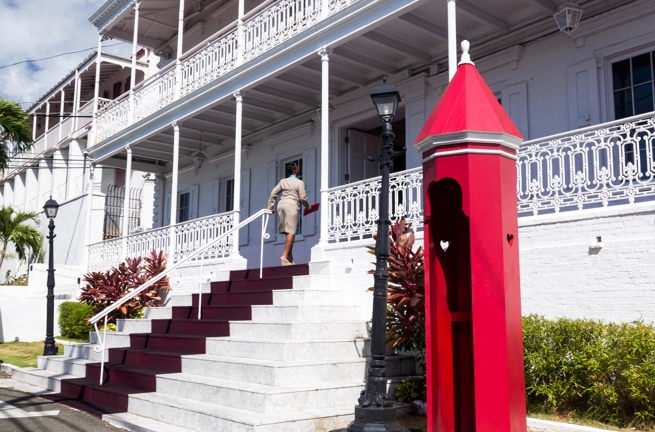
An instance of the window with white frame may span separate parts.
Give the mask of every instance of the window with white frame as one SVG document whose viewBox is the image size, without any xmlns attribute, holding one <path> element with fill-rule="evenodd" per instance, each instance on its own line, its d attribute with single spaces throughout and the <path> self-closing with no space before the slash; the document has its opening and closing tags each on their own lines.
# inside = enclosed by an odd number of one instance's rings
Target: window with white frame
<svg viewBox="0 0 655 432">
<path fill-rule="evenodd" d="M 232 211 L 234 207 L 234 178 L 230 178 L 225 180 L 224 207 L 224 211 L 227 212 Z"/>
<path fill-rule="evenodd" d="M 652 50 L 620 59 L 612 63 L 613 106 L 615 119 L 619 119 L 650 112 L 655 109 L 655 51 Z M 629 167 L 634 165 L 642 172 L 648 169 L 647 152 L 648 140 L 637 139 L 625 142 L 622 149 L 624 166 Z"/>
<path fill-rule="evenodd" d="M 191 200 L 191 192 L 184 192 L 179 194 L 178 203 L 178 222 L 184 222 L 190 220 Z"/>
<path fill-rule="evenodd" d="M 619 119 L 653 111 L 654 107 L 654 83 L 655 69 L 654 64 L 655 50 L 644 53 L 623 59 L 612 63 L 613 104 L 614 112 L 614 118 Z"/>
</svg>

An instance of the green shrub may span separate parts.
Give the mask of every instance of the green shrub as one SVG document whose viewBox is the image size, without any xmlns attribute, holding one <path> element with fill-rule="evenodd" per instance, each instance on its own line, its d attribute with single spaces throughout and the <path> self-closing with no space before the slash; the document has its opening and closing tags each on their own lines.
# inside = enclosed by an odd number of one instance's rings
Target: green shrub
<svg viewBox="0 0 655 432">
<path fill-rule="evenodd" d="M 59 305 L 59 317 L 58 321 L 62 337 L 74 339 L 88 339 L 88 333 L 93 330 L 93 326 L 88 324 L 88 320 L 93 314 L 93 307 L 88 304 L 77 302 L 65 302 Z"/>
<path fill-rule="evenodd" d="M 529 412 L 540 412 L 565 414 L 592 419 L 622 427 L 634 427 L 651 426 L 655 424 L 655 328 L 640 322 L 628 324 L 604 324 L 599 321 L 563 319 L 552 321 L 533 315 L 523 318 L 526 393 Z"/>
</svg>

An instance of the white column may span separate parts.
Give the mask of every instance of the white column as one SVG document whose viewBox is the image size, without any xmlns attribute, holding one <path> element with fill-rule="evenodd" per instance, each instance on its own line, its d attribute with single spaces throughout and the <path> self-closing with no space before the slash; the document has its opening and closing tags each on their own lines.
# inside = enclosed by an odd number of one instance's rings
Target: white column
<svg viewBox="0 0 655 432">
<path fill-rule="evenodd" d="M 233 209 L 234 211 L 234 226 L 238 225 L 240 221 L 240 204 L 241 198 L 240 194 L 241 190 L 242 140 L 242 103 L 243 99 L 241 93 L 237 91 L 233 94 L 236 100 L 235 144 L 234 175 Z M 233 248 L 232 255 L 237 256 L 239 253 L 239 230 L 233 234 Z"/>
<path fill-rule="evenodd" d="M 172 124 L 174 132 L 173 163 L 171 181 L 170 217 L 169 231 L 170 237 L 170 246 L 168 256 L 169 262 L 174 262 L 175 250 L 176 243 L 175 228 L 177 221 L 177 206 L 178 184 L 179 158 L 180 134 L 179 126 L 176 122 Z"/>
<path fill-rule="evenodd" d="M 53 153 L 52 166 L 52 177 L 51 175 L 52 184 L 50 193 L 54 199 L 60 203 L 66 200 L 66 185 L 67 165 L 67 161 L 64 157 L 64 155 L 60 149 L 56 149 Z"/>
<path fill-rule="evenodd" d="M 38 182 L 37 177 L 38 171 L 38 167 L 26 167 L 25 196 L 26 194 L 26 210 L 32 212 L 37 212 L 41 209 L 42 205 L 39 205 L 38 194 Z"/>
<path fill-rule="evenodd" d="M 82 263 L 84 269 L 88 269 L 88 263 L 90 256 L 90 245 L 94 242 L 93 229 L 93 217 L 92 219 L 94 201 L 93 188 L 95 165 L 95 163 L 90 163 L 87 173 L 86 204 L 87 204 L 86 213 L 86 252 L 85 256 L 86 262 Z"/>
<path fill-rule="evenodd" d="M 182 73 L 181 56 L 183 52 L 183 48 L 184 20 L 184 0 L 179 0 L 178 21 L 178 28 L 176 61 L 175 70 L 175 87 L 174 91 L 176 100 L 181 96 L 182 84 Z"/>
<path fill-rule="evenodd" d="M 321 146 L 320 169 L 320 200 L 322 204 L 320 207 L 320 238 L 319 243 L 324 245 L 327 244 L 328 228 L 328 200 L 329 176 L 329 54 L 327 48 L 323 48 L 317 53 L 321 56 L 322 72 L 322 80 L 321 91 L 322 95 L 321 104 Z"/>
<path fill-rule="evenodd" d="M 47 159 L 40 159 L 39 162 L 37 178 L 37 194 L 39 206 L 40 208 L 44 204 L 47 199 L 47 197 L 51 195 L 52 170 L 48 163 Z"/>
<path fill-rule="evenodd" d="M 72 132 L 77 131 L 79 122 L 78 113 L 80 105 L 80 91 L 81 85 L 80 81 L 79 70 L 76 69 L 75 73 L 74 88 L 74 94 L 72 112 L 73 117 L 72 122 L 73 122 L 72 127 Z"/>
<path fill-rule="evenodd" d="M 32 140 L 35 141 L 36 141 L 37 124 L 37 112 L 38 108 L 37 107 L 34 111 L 32 123 L 33 123 L 32 130 Z"/>
<path fill-rule="evenodd" d="M 123 251 L 122 255 L 125 259 L 127 256 L 127 238 L 129 226 L 130 202 L 132 159 L 132 150 L 130 146 L 126 146 L 126 152 L 127 156 L 125 172 L 124 197 L 123 208 L 123 217 L 121 229 L 123 238 L 122 245 Z"/>
<path fill-rule="evenodd" d="M 48 151 L 48 143 L 49 127 L 50 107 L 50 103 L 46 101 L 46 115 L 44 123 L 44 146 L 45 144 L 44 150 Z"/>
<path fill-rule="evenodd" d="M 244 0 L 239 0 L 238 5 L 237 31 L 237 45 L 238 43 L 237 52 L 237 63 L 242 65 L 244 56 L 245 46 L 245 36 L 243 27 L 243 18 L 245 11 Z"/>
<path fill-rule="evenodd" d="M 65 94 L 63 90 L 63 88 L 60 92 L 60 110 L 59 114 L 58 131 L 58 142 L 62 141 L 63 135 L 62 137 L 63 130 L 62 123 L 64 119 L 65 107 Z"/>
<path fill-rule="evenodd" d="M 95 81 L 94 86 L 94 99 L 93 106 L 92 129 L 88 139 L 87 148 L 92 146 L 97 143 L 97 116 L 99 105 L 100 76 L 101 68 L 101 53 L 103 36 L 99 34 L 98 37 L 98 45 L 96 59 Z"/>
<path fill-rule="evenodd" d="M 449 75 L 449 81 L 452 80 L 457 68 L 457 44 L 456 21 L 456 0 L 448 0 L 447 10 L 448 16 L 448 53 Z"/>
<path fill-rule="evenodd" d="M 132 46 L 131 73 L 130 80 L 130 92 L 129 96 L 130 102 L 129 113 L 130 123 L 134 121 L 135 104 L 134 93 L 134 88 L 136 84 L 136 60 L 138 49 L 137 43 L 138 39 L 139 10 L 141 1 L 139 0 L 135 2 L 133 7 L 135 16 L 134 19 L 133 39 Z"/>
</svg>

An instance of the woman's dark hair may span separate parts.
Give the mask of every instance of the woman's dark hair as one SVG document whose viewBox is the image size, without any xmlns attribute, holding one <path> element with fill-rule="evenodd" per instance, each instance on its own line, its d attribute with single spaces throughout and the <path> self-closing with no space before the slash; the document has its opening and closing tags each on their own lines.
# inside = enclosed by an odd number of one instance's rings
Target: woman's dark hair
<svg viewBox="0 0 655 432">
<path fill-rule="evenodd" d="M 294 173 L 294 171 L 300 170 L 297 164 L 298 163 L 290 163 L 292 164 L 288 164 L 286 168 L 286 176 L 288 176 Z"/>
</svg>

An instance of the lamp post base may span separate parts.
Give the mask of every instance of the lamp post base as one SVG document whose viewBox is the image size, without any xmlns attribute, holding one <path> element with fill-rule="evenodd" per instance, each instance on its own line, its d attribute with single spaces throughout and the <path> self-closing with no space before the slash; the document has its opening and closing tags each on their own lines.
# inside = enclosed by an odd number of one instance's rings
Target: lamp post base
<svg viewBox="0 0 655 432">
<path fill-rule="evenodd" d="M 331 431 L 334 432 L 409 432 L 408 430 L 397 423 L 396 420 L 397 413 L 394 407 L 365 407 L 355 406 L 355 419 L 347 428 Z"/>
</svg>

